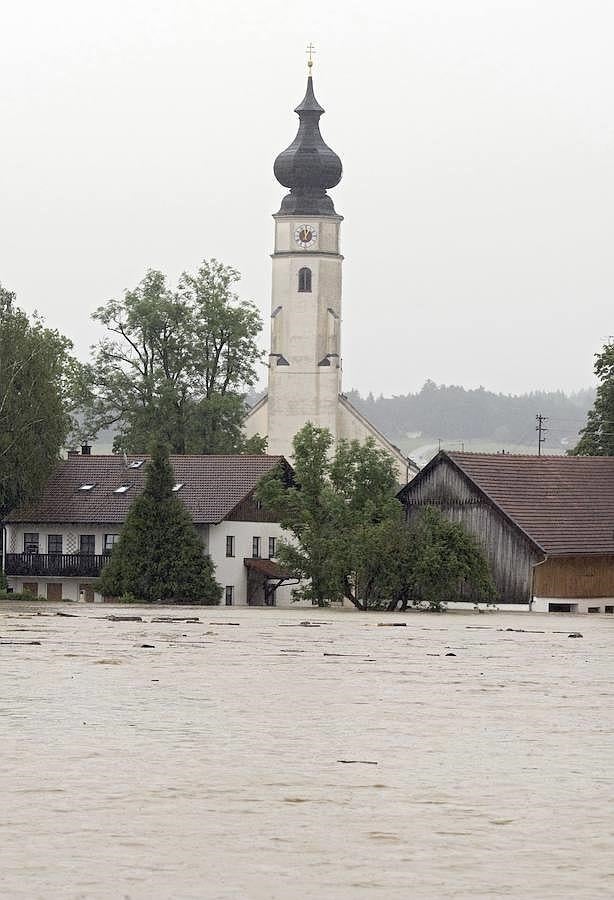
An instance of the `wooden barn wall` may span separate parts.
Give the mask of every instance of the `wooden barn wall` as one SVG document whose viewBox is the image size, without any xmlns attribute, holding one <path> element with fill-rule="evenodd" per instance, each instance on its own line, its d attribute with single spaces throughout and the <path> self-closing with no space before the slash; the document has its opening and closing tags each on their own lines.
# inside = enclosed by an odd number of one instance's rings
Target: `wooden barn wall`
<svg viewBox="0 0 614 900">
<path fill-rule="evenodd" d="M 277 520 L 274 514 L 266 510 L 259 504 L 255 500 L 252 492 L 238 504 L 232 512 L 227 516 L 227 520 L 231 521 L 254 522 L 275 522 Z"/>
<path fill-rule="evenodd" d="M 419 483 L 411 483 L 407 496 L 408 500 L 407 513 L 409 522 L 421 507 L 430 505 L 438 508 L 448 520 L 462 524 L 482 548 L 488 561 L 499 595 L 498 602 L 527 603 L 532 597 L 532 567 L 540 558 L 532 546 L 500 513 L 484 500 L 478 492 L 450 465 L 441 462 L 419 479 Z"/>
<path fill-rule="evenodd" d="M 614 556 L 610 555 L 594 556 L 551 557 L 544 564 L 537 567 L 535 571 L 535 596 L 542 598 L 582 599 L 614 597 Z"/>
</svg>

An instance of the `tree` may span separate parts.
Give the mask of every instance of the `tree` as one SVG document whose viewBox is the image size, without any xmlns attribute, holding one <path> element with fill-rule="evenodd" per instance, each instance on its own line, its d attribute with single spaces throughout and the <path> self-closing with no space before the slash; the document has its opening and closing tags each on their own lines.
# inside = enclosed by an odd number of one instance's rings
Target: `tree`
<svg viewBox="0 0 614 900">
<path fill-rule="evenodd" d="M 71 398 L 79 366 L 70 353 L 72 343 L 56 331 L 45 327 L 42 320 L 35 315 L 31 322 L 24 312 L 15 306 L 15 295 L 0 286 L 0 520 L 13 508 L 35 496 L 39 492 L 52 471 L 71 426 Z"/>
<path fill-rule="evenodd" d="M 211 605 L 220 603 L 222 589 L 215 579 L 213 563 L 205 552 L 198 534 L 185 506 L 173 490 L 174 478 L 167 448 L 159 441 L 155 446 L 147 467 L 145 487 L 142 494 L 135 499 L 128 513 L 118 541 L 98 580 L 98 590 L 105 595 L 118 597 L 129 594 L 144 602 L 160 600 L 182 600 Z"/>
<path fill-rule="evenodd" d="M 255 340 L 263 324 L 254 303 L 240 300 L 232 288 L 240 278 L 237 271 L 214 260 L 203 262 L 195 274 L 183 273 L 176 291 L 170 289 L 162 272 L 150 270 L 135 289 L 126 292 L 122 300 L 110 300 L 94 312 L 93 318 L 106 327 L 108 334 L 94 349 L 94 361 L 82 397 L 86 412 L 84 430 L 88 437 L 111 425 L 118 429 L 113 449 L 145 453 L 153 438 L 167 442 L 173 453 L 264 452 L 263 438 L 246 441 L 240 428 L 246 412 L 244 393 L 256 380 L 256 365 L 262 357 Z"/>
<path fill-rule="evenodd" d="M 494 597 L 494 587 L 481 551 L 460 525 L 448 522 L 435 510 L 427 510 L 408 528 L 402 506 L 395 496 L 398 487 L 391 458 L 369 439 L 365 443 L 340 441 L 335 453 L 330 432 L 308 423 L 294 438 L 294 480 L 288 484 L 281 470 L 268 474 L 260 484 L 256 493 L 267 508 L 273 511 L 292 539 L 280 542 L 278 554 L 281 565 L 304 582 L 294 595 L 321 605 L 346 598 L 359 610 L 427 605 L 431 609 L 441 609 L 444 601 L 461 599 L 463 587 L 471 587 L 475 595 L 488 599 Z"/>
<path fill-rule="evenodd" d="M 400 560 L 404 575 L 400 580 L 396 599 L 405 608 L 409 600 L 417 607 L 425 606 L 433 611 L 441 611 L 447 603 L 467 599 L 466 590 L 470 591 L 472 599 L 487 602 L 495 599 L 496 591 L 486 559 L 478 545 L 459 523 L 449 522 L 435 507 L 427 507 L 416 513 L 415 519 L 402 537 L 400 552 Z"/>
<path fill-rule="evenodd" d="M 581 438 L 569 455 L 588 456 L 614 456 L 614 343 L 605 344 L 600 354 L 596 354 L 594 371 L 600 383 L 597 388 L 595 401 L 592 409 L 588 412 L 586 425 L 580 432 Z"/>
<path fill-rule="evenodd" d="M 279 563 L 304 582 L 294 595 L 321 605 L 346 598 L 360 610 L 372 605 L 390 587 L 387 566 L 390 561 L 386 544 L 395 528 L 403 527 L 401 505 L 395 497 L 397 486 L 392 459 L 369 439 L 366 443 L 340 441 L 336 450 L 332 452 L 333 439 L 329 431 L 309 423 L 294 436 L 294 478 L 291 484 L 284 482 L 283 473 L 274 472 L 265 477 L 259 486 L 257 496 L 279 517 L 281 525 L 292 535 L 292 540 L 279 542 Z"/>
<path fill-rule="evenodd" d="M 337 530 L 342 513 L 340 501 L 328 479 L 329 467 L 328 457 L 332 447 L 332 436 L 327 429 L 318 428 L 309 423 L 294 436 L 294 480 L 288 484 L 281 469 L 273 472 L 263 478 L 256 491 L 256 497 L 279 518 L 281 524 L 293 537 L 293 541 L 279 541 L 278 556 L 281 565 L 305 583 L 294 591 L 297 599 L 308 599 L 320 606 L 343 599 L 344 582 L 343 543 Z"/>
</svg>

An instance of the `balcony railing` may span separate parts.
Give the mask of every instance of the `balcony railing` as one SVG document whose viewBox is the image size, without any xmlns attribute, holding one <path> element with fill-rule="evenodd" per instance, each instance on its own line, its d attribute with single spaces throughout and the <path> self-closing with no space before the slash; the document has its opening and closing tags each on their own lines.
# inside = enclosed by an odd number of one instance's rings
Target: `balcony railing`
<svg viewBox="0 0 614 900">
<path fill-rule="evenodd" d="M 7 575 L 16 576 L 77 576 L 97 577 L 108 560 L 110 555 L 100 555 L 76 553 L 72 554 L 63 554 L 7 553 L 5 559 L 5 570 Z"/>
</svg>

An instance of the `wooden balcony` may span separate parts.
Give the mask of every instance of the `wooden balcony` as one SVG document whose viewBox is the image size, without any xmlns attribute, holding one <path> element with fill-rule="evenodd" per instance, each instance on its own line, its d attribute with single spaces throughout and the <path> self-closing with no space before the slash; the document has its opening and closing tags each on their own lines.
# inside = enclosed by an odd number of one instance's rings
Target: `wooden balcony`
<svg viewBox="0 0 614 900">
<path fill-rule="evenodd" d="M 12 576 L 83 577 L 97 577 L 108 560 L 110 555 L 99 555 L 75 553 L 71 554 L 55 554 L 7 553 L 5 559 L 5 571 L 7 575 Z"/>
</svg>

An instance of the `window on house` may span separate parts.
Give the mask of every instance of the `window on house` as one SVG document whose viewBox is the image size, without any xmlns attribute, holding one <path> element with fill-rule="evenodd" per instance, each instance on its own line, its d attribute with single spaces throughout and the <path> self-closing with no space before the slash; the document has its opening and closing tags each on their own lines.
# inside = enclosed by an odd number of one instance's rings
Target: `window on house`
<svg viewBox="0 0 614 900">
<path fill-rule="evenodd" d="M 274 558 L 276 555 L 276 537 L 269 537 L 268 542 L 268 555 L 270 559 Z"/>
<path fill-rule="evenodd" d="M 231 535 L 226 535 L 226 557 L 235 557 L 235 538 Z"/>
<path fill-rule="evenodd" d="M 260 558 L 260 537 L 254 536 L 252 543 L 252 558 Z"/>
<path fill-rule="evenodd" d="M 122 485 L 118 487 L 112 491 L 117 494 L 123 494 L 127 492 L 130 489 L 131 485 Z"/>
<path fill-rule="evenodd" d="M 136 460 L 129 463 L 128 468 L 132 469 L 136 469 L 140 468 L 143 464 L 145 460 Z"/>
<path fill-rule="evenodd" d="M 63 550 L 63 536 L 60 534 L 49 534 L 47 538 L 47 550 L 48 554 L 62 554 Z"/>
<path fill-rule="evenodd" d="M 119 538 L 119 534 L 111 533 L 109 534 L 105 534 L 104 536 L 103 553 L 110 553 L 115 545 Z"/>
<path fill-rule="evenodd" d="M 177 492 L 183 487 L 184 483 L 175 483 L 172 489 L 173 492 Z"/>
<path fill-rule="evenodd" d="M 232 606 L 234 598 L 234 586 L 230 585 L 225 587 L 225 606 Z"/>
<path fill-rule="evenodd" d="M 87 492 L 92 491 L 95 485 L 94 483 L 84 483 L 77 489 L 81 492 Z"/>
<path fill-rule="evenodd" d="M 95 535 L 87 534 L 81 534 L 80 537 L 80 553 L 86 555 L 95 555 Z"/>
<path fill-rule="evenodd" d="M 311 292 L 312 288 L 311 284 L 312 280 L 312 271 L 307 267 L 302 267 L 298 273 L 298 292 Z"/>
<path fill-rule="evenodd" d="M 39 550 L 39 533 L 24 533 L 24 553 L 38 554 Z"/>
</svg>

